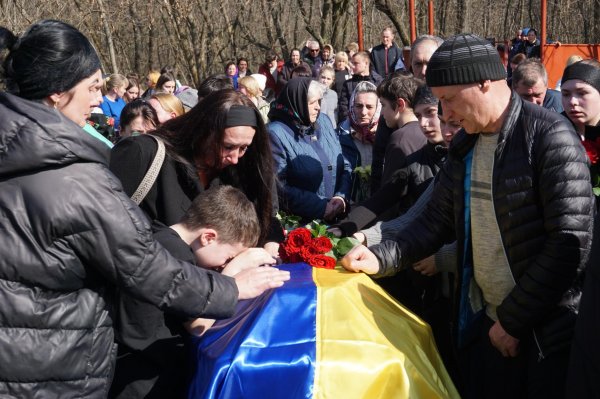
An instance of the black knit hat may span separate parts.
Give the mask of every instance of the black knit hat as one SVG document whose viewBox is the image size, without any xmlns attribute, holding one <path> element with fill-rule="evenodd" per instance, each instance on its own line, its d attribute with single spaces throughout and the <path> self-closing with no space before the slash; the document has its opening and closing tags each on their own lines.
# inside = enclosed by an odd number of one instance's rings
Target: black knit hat
<svg viewBox="0 0 600 399">
<path fill-rule="evenodd" d="M 506 72 L 497 51 L 487 40 L 471 34 L 460 34 L 447 39 L 434 53 L 428 63 L 426 74 L 427 85 L 431 87 L 457 85 L 474 83 L 486 80 L 501 80 L 506 78 Z"/>
</svg>

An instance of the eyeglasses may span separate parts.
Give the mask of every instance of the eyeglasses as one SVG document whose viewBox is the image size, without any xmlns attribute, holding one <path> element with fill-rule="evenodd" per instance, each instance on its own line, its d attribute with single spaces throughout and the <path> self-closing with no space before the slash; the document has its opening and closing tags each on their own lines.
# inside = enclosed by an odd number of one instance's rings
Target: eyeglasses
<svg viewBox="0 0 600 399">
<path fill-rule="evenodd" d="M 310 52 L 318 52 L 321 50 L 319 49 L 310 49 Z"/>
</svg>

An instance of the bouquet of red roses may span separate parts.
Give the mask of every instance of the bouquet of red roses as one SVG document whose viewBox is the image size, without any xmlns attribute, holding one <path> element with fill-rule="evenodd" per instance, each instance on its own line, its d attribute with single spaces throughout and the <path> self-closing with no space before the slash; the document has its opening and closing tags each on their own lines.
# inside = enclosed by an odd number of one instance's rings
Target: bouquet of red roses
<svg viewBox="0 0 600 399">
<path fill-rule="evenodd" d="M 338 238 L 327 232 L 327 226 L 314 221 L 306 227 L 300 227 L 293 230 L 288 233 L 284 242 L 280 245 L 279 254 L 282 260 L 286 263 L 295 263 L 304 262 L 313 267 L 332 269 L 335 267 L 337 260 L 341 258 L 355 246 L 359 244 L 358 240 L 351 238 Z"/>
</svg>

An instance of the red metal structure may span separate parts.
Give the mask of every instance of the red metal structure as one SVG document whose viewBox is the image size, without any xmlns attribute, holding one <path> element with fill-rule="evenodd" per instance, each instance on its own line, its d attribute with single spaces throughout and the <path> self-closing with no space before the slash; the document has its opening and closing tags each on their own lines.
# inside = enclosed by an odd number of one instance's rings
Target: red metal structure
<svg viewBox="0 0 600 399">
<path fill-rule="evenodd" d="M 363 28 L 362 15 L 362 0 L 358 0 L 357 3 L 357 18 L 358 36 L 358 40 L 359 50 L 362 51 L 364 50 Z"/>
<path fill-rule="evenodd" d="M 434 32 L 434 13 L 433 0 L 429 0 L 428 3 L 428 34 L 433 36 Z"/>
<path fill-rule="evenodd" d="M 415 7 L 415 0 L 409 0 L 409 9 L 410 11 L 409 15 L 410 35 L 410 39 L 411 43 L 415 41 L 416 37 L 416 28 Z"/>
</svg>

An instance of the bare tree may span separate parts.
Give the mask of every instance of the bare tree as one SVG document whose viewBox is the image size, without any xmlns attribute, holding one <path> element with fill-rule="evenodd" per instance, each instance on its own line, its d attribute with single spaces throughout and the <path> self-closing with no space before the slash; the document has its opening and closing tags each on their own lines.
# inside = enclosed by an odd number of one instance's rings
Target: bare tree
<svg viewBox="0 0 600 399">
<path fill-rule="evenodd" d="M 0 0 L 0 24 L 19 34 L 32 23 L 43 18 L 56 18 L 72 24 L 84 32 L 98 50 L 105 73 L 119 71 L 144 75 L 151 69 L 157 69 L 169 63 L 180 72 L 180 78 L 189 84 L 196 84 L 209 74 L 222 72 L 225 62 L 244 56 L 250 60 L 251 69 L 255 70 L 263 59 L 265 51 L 273 49 L 285 57 L 292 48 L 300 46 L 309 38 L 319 41 L 322 45 L 328 43 L 338 50 L 350 42 L 357 41 L 356 12 L 355 2 L 348 0 L 84 0 L 65 2 L 57 0 Z M 490 0 L 446 0 L 435 2 L 435 33 L 445 36 L 468 31 L 487 37 L 492 36 L 500 40 L 512 38 L 515 29 L 526 26 L 540 28 L 540 0 L 506 0 L 501 3 Z M 548 5 L 548 37 L 566 43 L 587 43 L 600 41 L 600 0 L 549 0 Z M 368 47 L 378 42 L 381 29 L 390 23 L 398 31 L 398 45 L 409 45 L 408 0 L 363 0 L 364 41 Z M 417 29 L 419 34 L 425 33 L 427 26 L 426 1 L 417 1 Z"/>
</svg>

